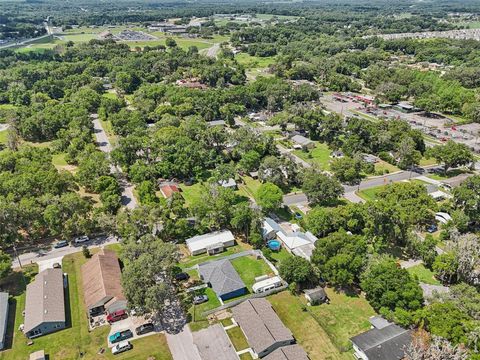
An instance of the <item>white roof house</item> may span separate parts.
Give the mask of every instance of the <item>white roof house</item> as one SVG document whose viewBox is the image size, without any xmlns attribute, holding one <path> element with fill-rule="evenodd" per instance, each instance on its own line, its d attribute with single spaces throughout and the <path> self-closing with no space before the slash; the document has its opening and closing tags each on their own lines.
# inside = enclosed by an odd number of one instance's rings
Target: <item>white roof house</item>
<svg viewBox="0 0 480 360">
<path fill-rule="evenodd" d="M 268 217 L 266 217 L 263 222 L 262 227 L 262 235 L 264 239 L 271 239 L 275 237 L 277 233 L 277 232 L 282 231 L 281 227 L 280 226 L 277 222 L 272 219 Z"/>
<path fill-rule="evenodd" d="M 219 231 L 206 234 L 202 235 L 198 235 L 186 240 L 186 244 L 191 254 L 195 255 L 207 252 L 211 249 L 215 249 L 227 247 L 235 245 L 235 238 L 231 231 L 226 230 L 224 231 Z"/>
<path fill-rule="evenodd" d="M 290 252 L 297 248 L 306 245 L 313 244 L 319 239 L 310 232 L 304 233 L 300 231 L 296 231 L 291 233 L 286 233 L 282 231 L 276 233 L 278 237 L 287 248 Z"/>
</svg>

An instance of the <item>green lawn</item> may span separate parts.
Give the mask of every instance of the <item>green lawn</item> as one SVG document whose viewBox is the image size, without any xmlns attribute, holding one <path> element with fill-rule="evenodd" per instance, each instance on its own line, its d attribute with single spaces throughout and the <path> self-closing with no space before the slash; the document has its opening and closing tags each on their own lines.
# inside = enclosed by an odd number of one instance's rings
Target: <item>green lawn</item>
<svg viewBox="0 0 480 360">
<path fill-rule="evenodd" d="M 253 360 L 252 355 L 251 357 L 250 353 L 246 352 L 248 353 L 244 353 L 240 355 L 239 356 L 240 360 Z"/>
<path fill-rule="evenodd" d="M 202 313 L 206 311 L 211 310 L 220 306 L 220 302 L 215 293 L 211 288 L 206 288 L 198 291 L 195 295 L 203 294 L 207 295 L 209 300 L 205 303 L 198 305 L 192 305 L 189 310 L 189 313 L 191 317 L 190 327 L 192 331 L 197 331 L 204 328 L 208 327 L 209 323 L 206 317 L 202 316 Z"/>
<path fill-rule="evenodd" d="M 369 317 L 374 316 L 375 312 L 363 296 L 349 296 L 343 293 L 336 292 L 334 289 L 326 288 L 327 294 L 330 300 L 330 304 L 324 304 L 308 307 L 309 311 L 315 319 L 327 333 L 332 341 L 340 351 L 345 352 L 351 350 L 351 345 L 349 338 L 370 329 Z M 302 302 L 306 303 L 306 299 L 302 298 Z"/>
<path fill-rule="evenodd" d="M 255 282 L 255 278 L 264 275 L 271 274 L 272 270 L 263 259 L 257 259 L 250 255 L 249 256 L 245 256 L 231 260 L 232 265 L 238 273 L 249 291 L 252 291 L 252 286 Z"/>
<path fill-rule="evenodd" d="M 278 252 L 273 251 L 271 252 L 271 256 L 276 263 L 275 265 L 277 268 L 279 264 L 284 260 L 294 255 L 292 255 L 286 250 L 282 247 Z"/>
<path fill-rule="evenodd" d="M 376 173 L 391 173 L 396 172 L 401 170 L 397 167 L 393 165 L 382 160 L 380 160 L 374 165 Z"/>
<path fill-rule="evenodd" d="M 226 331 L 236 351 L 240 351 L 249 348 L 249 345 L 240 327 L 236 326 Z"/>
<path fill-rule="evenodd" d="M 365 200 L 370 201 L 376 200 L 379 192 L 382 190 L 383 190 L 384 186 L 376 186 L 378 187 L 373 187 L 368 189 L 364 189 L 357 192 L 358 195 Z"/>
<path fill-rule="evenodd" d="M 302 346 L 312 360 L 329 359 L 329 360 L 352 359 L 352 355 L 348 353 L 341 353 L 334 344 L 326 332 L 308 311 L 304 311 L 305 307 L 298 297 L 293 296 L 288 290 L 268 297 L 268 298 L 276 312 L 286 327 L 290 329 L 298 343 Z"/>
<path fill-rule="evenodd" d="M 326 144 L 322 143 L 316 143 L 316 147 L 306 152 L 302 150 L 294 150 L 293 153 L 298 156 L 302 159 L 314 165 L 317 165 L 319 169 L 324 170 L 328 170 L 330 167 L 330 157 L 331 151 Z"/>
<path fill-rule="evenodd" d="M 428 159 L 424 157 L 421 158 L 419 165 L 422 166 L 434 165 L 437 164 L 437 161 L 433 158 Z"/>
<path fill-rule="evenodd" d="M 223 252 L 219 254 L 215 255 L 209 255 L 205 253 L 203 254 L 193 256 L 189 256 L 181 260 L 179 265 L 183 268 L 188 268 L 193 266 L 204 262 L 209 261 L 217 260 L 230 255 L 243 251 L 248 250 L 248 248 L 243 243 L 239 244 L 228 248 Z"/>
<path fill-rule="evenodd" d="M 201 200 L 201 196 L 204 191 L 205 191 L 205 187 L 200 183 L 196 183 L 196 184 L 189 186 L 182 184 L 180 186 L 182 193 L 181 193 L 184 199 L 185 199 L 186 205 L 190 207 L 197 203 Z"/>
<path fill-rule="evenodd" d="M 235 58 L 239 64 L 243 65 L 246 69 L 257 69 L 266 68 L 270 66 L 271 64 L 275 63 L 275 57 L 264 57 L 252 56 L 247 53 L 239 53 L 237 54 L 236 54 Z"/>
<path fill-rule="evenodd" d="M 427 175 L 427 177 L 428 177 L 435 180 L 443 180 L 451 178 L 464 173 L 466 172 L 459 169 L 454 169 L 456 170 L 452 170 L 448 171 L 446 175 L 442 172 L 443 173 L 432 173 Z"/>
<path fill-rule="evenodd" d="M 242 177 L 244 184 L 239 184 L 239 189 L 238 191 L 240 195 L 243 195 L 251 198 L 256 199 L 257 194 L 258 190 L 262 184 L 259 180 L 255 179 L 254 179 L 248 176 L 243 176 L 245 177 Z"/>
<path fill-rule="evenodd" d="M 419 281 L 427 284 L 436 285 L 441 285 L 441 283 L 434 277 L 434 273 L 430 270 L 426 268 L 426 267 L 422 264 L 408 268 L 407 270 L 410 274 L 417 277 Z"/>
<path fill-rule="evenodd" d="M 0 143 L 5 144 L 7 143 L 8 139 L 8 131 L 6 130 L 2 130 L 4 131 L 0 131 Z"/>
<path fill-rule="evenodd" d="M 14 297 L 16 317 L 15 319 L 13 348 L 1 353 L 0 359 L 10 360 L 27 359 L 29 354 L 34 351 L 44 349 L 51 359 L 78 359 L 80 351 L 84 353 L 83 359 L 112 359 L 131 360 L 141 358 L 145 359 L 152 355 L 157 360 L 172 360 L 164 335 L 155 335 L 138 340 L 132 341 L 133 350 L 114 357 L 108 349 L 103 355 L 97 355 L 98 349 L 107 347 L 106 338 L 110 329 L 107 325 L 89 333 L 86 311 L 83 301 L 83 294 L 81 280 L 81 266 L 86 260 L 80 252 L 65 257 L 62 264 L 63 270 L 68 274 L 67 315 L 67 324 L 68 328 L 63 330 L 34 339 L 34 344 L 28 346 L 25 338 L 18 328 L 23 321 L 22 311 L 24 310 L 25 294 L 22 289 L 21 293 Z"/>
<path fill-rule="evenodd" d="M 54 166 L 61 167 L 66 166 L 68 165 L 65 159 L 65 157 L 66 153 L 59 153 L 61 154 L 56 154 L 52 155 L 52 162 Z"/>
</svg>

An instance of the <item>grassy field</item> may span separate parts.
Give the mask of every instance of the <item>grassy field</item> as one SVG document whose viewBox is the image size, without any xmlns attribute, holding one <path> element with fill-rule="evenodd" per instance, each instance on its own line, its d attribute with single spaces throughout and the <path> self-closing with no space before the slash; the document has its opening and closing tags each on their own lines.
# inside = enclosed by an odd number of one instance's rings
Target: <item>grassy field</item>
<svg viewBox="0 0 480 360">
<path fill-rule="evenodd" d="M 251 357 L 250 353 L 246 352 L 248 353 L 244 353 L 240 355 L 239 356 L 240 360 L 253 360 L 252 355 Z"/>
<path fill-rule="evenodd" d="M 276 263 L 275 265 L 277 268 L 279 264 L 284 260 L 292 256 L 294 256 L 282 247 L 278 252 L 273 251 L 271 252 L 271 256 Z"/>
<path fill-rule="evenodd" d="M 304 306 L 300 300 L 289 292 L 284 291 L 267 298 L 286 327 L 290 329 L 298 342 L 308 354 L 311 360 L 327 360 L 352 359 L 351 353 L 341 353 L 334 344 L 326 332 L 317 322 L 308 311 L 304 311 Z"/>
<path fill-rule="evenodd" d="M 63 167 L 68 165 L 65 159 L 65 153 L 58 153 L 60 154 L 56 154 L 52 155 L 52 163 L 57 167 Z"/>
<path fill-rule="evenodd" d="M 245 284 L 248 290 L 251 292 L 252 286 L 255 282 L 255 278 L 264 275 L 271 274 L 272 272 L 271 268 L 269 267 L 263 259 L 257 259 L 252 256 L 244 256 L 231 260 L 232 265 L 238 273 Z"/>
<path fill-rule="evenodd" d="M 349 338 L 370 329 L 369 317 L 374 316 L 375 312 L 363 296 L 349 296 L 344 293 L 338 292 L 330 288 L 325 289 L 330 300 L 330 304 L 325 304 L 308 307 L 309 311 L 315 319 L 327 333 L 332 341 L 341 352 L 349 351 L 352 347 Z M 306 304 L 306 299 L 302 299 Z"/>
<path fill-rule="evenodd" d="M 421 264 L 408 268 L 407 270 L 410 274 L 417 277 L 419 281 L 427 284 L 434 285 L 441 285 L 441 283 L 434 277 L 434 273 L 430 270 L 426 268 L 423 264 Z"/>
<path fill-rule="evenodd" d="M 5 144 L 7 143 L 8 137 L 8 131 L 6 130 L 2 130 L 4 131 L 0 131 L 0 143 Z"/>
<path fill-rule="evenodd" d="M 275 63 L 275 57 L 264 57 L 252 56 L 247 53 L 240 53 L 236 54 L 235 58 L 239 64 L 243 65 L 246 69 L 260 69 L 269 67 L 271 64 Z"/>
<path fill-rule="evenodd" d="M 314 165 L 316 165 L 322 170 L 328 170 L 330 167 L 330 157 L 331 151 L 326 144 L 320 143 L 316 143 L 316 147 L 311 150 L 307 152 L 300 150 L 294 150 L 293 153 L 302 159 Z"/>
<path fill-rule="evenodd" d="M 382 160 L 380 160 L 373 166 L 375 167 L 375 171 L 379 173 L 391 173 L 396 172 L 401 170 L 397 167 L 393 165 Z"/>
<path fill-rule="evenodd" d="M 257 193 L 261 185 L 261 182 L 248 176 L 243 176 L 245 177 L 242 177 L 244 184 L 239 184 L 238 189 L 239 187 L 239 194 L 251 198 L 256 199 Z"/>
<path fill-rule="evenodd" d="M 437 162 L 434 158 L 430 158 L 428 159 L 424 157 L 421 158 L 419 165 L 422 166 L 434 165 L 438 163 Z"/>
<path fill-rule="evenodd" d="M 385 187 L 383 186 L 376 186 L 378 187 L 373 187 L 368 189 L 364 189 L 357 192 L 358 195 L 362 198 L 367 201 L 371 201 L 376 200 L 378 193 Z"/>
<path fill-rule="evenodd" d="M 479 29 L 480 27 L 480 21 L 466 21 L 458 23 L 458 25 L 468 27 L 466 28 L 475 29 Z"/>
<path fill-rule="evenodd" d="M 106 325 L 89 333 L 85 306 L 82 299 L 83 295 L 81 280 L 81 265 L 87 261 L 81 253 L 65 256 L 62 263 L 63 271 L 68 274 L 68 288 L 66 309 L 67 313 L 67 329 L 34 339 L 34 344 L 28 346 L 25 337 L 18 329 L 23 320 L 22 311 L 24 310 L 25 298 L 24 288 L 14 298 L 16 315 L 15 319 L 13 347 L 1 353 L 0 359 L 10 360 L 27 359 L 29 354 L 34 351 L 44 349 L 51 359 L 112 359 L 131 360 L 141 358 L 145 359 L 152 355 L 156 360 L 172 360 L 164 335 L 155 335 L 138 340 L 132 341 L 133 350 L 114 357 L 108 349 L 103 355 L 97 355 L 98 349 L 107 347 L 106 338 L 110 329 Z M 81 358 L 80 353 L 84 354 Z"/>
<path fill-rule="evenodd" d="M 180 185 L 180 190 L 181 188 L 183 198 L 185 199 L 186 205 L 190 207 L 197 203 L 201 200 L 201 195 L 205 190 L 204 186 L 200 183 L 196 183 L 196 184 L 189 186 L 187 186 L 183 184 Z"/>
<path fill-rule="evenodd" d="M 244 335 L 240 327 L 236 326 L 226 331 L 236 351 L 240 351 L 245 349 L 249 347 L 247 340 Z"/>
</svg>

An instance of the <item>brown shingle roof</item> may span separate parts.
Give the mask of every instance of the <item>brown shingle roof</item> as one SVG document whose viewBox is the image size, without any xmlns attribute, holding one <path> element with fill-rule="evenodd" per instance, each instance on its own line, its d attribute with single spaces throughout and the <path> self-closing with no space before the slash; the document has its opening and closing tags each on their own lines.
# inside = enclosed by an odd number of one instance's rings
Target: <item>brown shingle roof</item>
<svg viewBox="0 0 480 360">
<path fill-rule="evenodd" d="M 82 266 L 82 278 L 83 282 L 84 298 L 86 306 L 89 309 L 104 305 L 113 298 L 120 300 L 125 300 L 121 283 L 121 272 L 117 256 L 115 252 L 111 250 L 102 249 L 100 252 L 92 256 L 90 260 Z"/>
<path fill-rule="evenodd" d="M 46 269 L 38 274 L 33 282 L 27 285 L 26 294 L 25 313 L 24 332 L 27 333 L 39 325 L 46 322 L 65 322 L 64 284 L 63 279 L 63 273 L 61 269 Z"/>
<path fill-rule="evenodd" d="M 297 344 L 292 344 L 294 345 L 285 346 L 278 349 L 274 351 L 262 359 L 266 360 L 308 360 L 308 356 L 301 346 Z"/>
<path fill-rule="evenodd" d="M 292 333 L 284 325 L 273 309 L 270 303 L 266 300 L 262 298 L 250 299 L 233 308 L 233 316 L 235 320 L 241 327 L 251 347 L 256 353 L 260 353 L 268 348 L 278 342 L 294 341 Z"/>
</svg>

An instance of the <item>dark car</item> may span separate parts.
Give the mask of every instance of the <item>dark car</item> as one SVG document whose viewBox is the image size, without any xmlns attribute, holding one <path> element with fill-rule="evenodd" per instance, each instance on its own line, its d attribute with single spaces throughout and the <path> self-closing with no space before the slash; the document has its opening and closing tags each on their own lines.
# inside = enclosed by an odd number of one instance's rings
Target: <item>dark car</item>
<svg viewBox="0 0 480 360">
<path fill-rule="evenodd" d="M 184 281 L 189 279 L 189 275 L 187 273 L 183 272 L 179 273 L 175 275 L 175 280 L 180 281 Z"/>
<path fill-rule="evenodd" d="M 133 337 L 133 333 L 128 328 L 128 330 L 117 332 L 109 336 L 109 342 L 113 344 Z"/>
<path fill-rule="evenodd" d="M 437 231 L 438 229 L 437 225 L 433 224 L 431 226 L 430 224 L 427 228 L 427 232 L 429 233 L 433 233 Z"/>
<path fill-rule="evenodd" d="M 66 240 L 62 240 L 55 243 L 54 248 L 60 248 L 68 246 L 68 242 Z"/>
<path fill-rule="evenodd" d="M 146 323 L 140 326 L 135 329 L 135 333 L 138 335 L 141 335 L 154 331 L 154 325 L 151 323 Z"/>
</svg>

